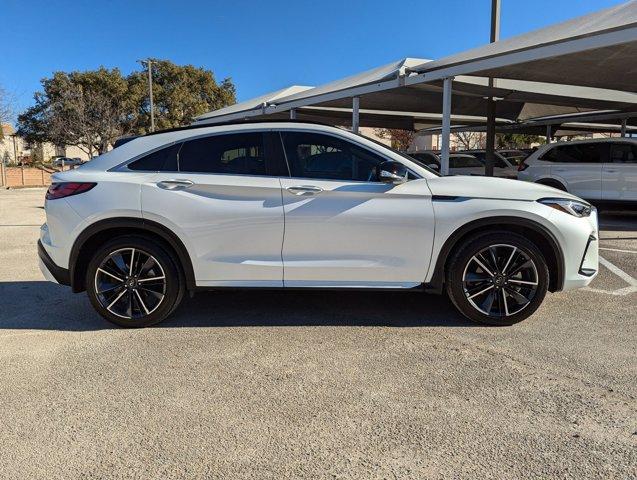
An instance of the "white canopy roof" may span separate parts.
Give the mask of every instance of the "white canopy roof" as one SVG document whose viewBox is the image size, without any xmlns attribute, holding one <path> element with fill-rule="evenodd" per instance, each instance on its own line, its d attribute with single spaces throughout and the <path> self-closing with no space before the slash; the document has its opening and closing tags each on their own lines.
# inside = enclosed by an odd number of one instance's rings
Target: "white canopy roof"
<svg viewBox="0 0 637 480">
<path fill-rule="evenodd" d="M 195 122 L 200 122 L 207 119 L 212 119 L 218 117 L 222 117 L 224 121 L 228 121 L 243 118 L 246 112 L 255 111 L 259 111 L 266 105 L 270 103 L 275 102 L 279 99 L 305 91 L 313 89 L 313 87 L 305 86 L 293 85 L 274 92 L 268 93 L 255 98 L 203 114 L 195 118 Z"/>
<path fill-rule="evenodd" d="M 429 81 L 451 76 L 474 74 L 487 77 L 517 79 L 554 83 L 585 86 L 637 92 L 637 0 L 633 0 L 626 3 L 568 21 L 486 45 L 441 59 L 414 67 L 414 71 L 424 74 L 422 80 Z"/>
</svg>

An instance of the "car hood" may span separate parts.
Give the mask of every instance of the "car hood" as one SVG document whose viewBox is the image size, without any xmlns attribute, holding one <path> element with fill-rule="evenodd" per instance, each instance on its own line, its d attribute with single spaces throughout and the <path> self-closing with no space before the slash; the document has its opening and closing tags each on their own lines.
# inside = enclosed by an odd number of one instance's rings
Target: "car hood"
<svg viewBox="0 0 637 480">
<path fill-rule="evenodd" d="M 548 186 L 527 182 L 509 179 L 490 177 L 464 176 L 447 176 L 428 179 L 428 185 L 433 195 L 442 196 L 475 198 L 506 199 L 534 201 L 543 198 L 564 198 L 581 201 L 580 198 L 566 192 Z"/>
</svg>

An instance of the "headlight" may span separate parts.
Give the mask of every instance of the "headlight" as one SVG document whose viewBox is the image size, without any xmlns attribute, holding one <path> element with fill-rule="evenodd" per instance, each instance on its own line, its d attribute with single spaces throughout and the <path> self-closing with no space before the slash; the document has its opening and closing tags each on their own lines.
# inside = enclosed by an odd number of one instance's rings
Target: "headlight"
<svg viewBox="0 0 637 480">
<path fill-rule="evenodd" d="M 590 216 L 592 210 L 592 206 L 586 203 L 569 199 L 551 198 L 539 199 L 538 202 L 561 211 L 577 217 L 586 217 Z"/>
</svg>

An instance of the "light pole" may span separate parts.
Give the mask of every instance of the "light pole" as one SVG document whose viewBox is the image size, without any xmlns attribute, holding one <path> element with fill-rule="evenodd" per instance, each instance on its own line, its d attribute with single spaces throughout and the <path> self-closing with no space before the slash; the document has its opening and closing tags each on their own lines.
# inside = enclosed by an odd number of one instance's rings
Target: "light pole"
<svg viewBox="0 0 637 480">
<path fill-rule="evenodd" d="M 149 99 L 150 103 L 150 110 L 151 124 L 150 129 L 153 133 L 155 129 L 154 114 L 154 104 L 153 100 L 152 79 L 152 61 L 150 58 L 146 60 L 138 60 L 142 66 L 146 65 L 148 72 Z"/>
</svg>

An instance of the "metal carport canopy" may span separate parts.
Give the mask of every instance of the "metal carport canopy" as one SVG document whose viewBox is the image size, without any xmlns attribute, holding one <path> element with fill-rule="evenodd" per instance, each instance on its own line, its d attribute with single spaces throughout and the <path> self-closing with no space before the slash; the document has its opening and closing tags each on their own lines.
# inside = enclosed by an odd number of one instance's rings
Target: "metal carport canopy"
<svg viewBox="0 0 637 480">
<path fill-rule="evenodd" d="M 443 85 L 440 79 L 432 81 L 426 80 L 424 76 L 411 73 L 414 68 L 432 63 L 415 58 L 406 58 L 390 64 L 285 97 L 281 97 L 266 108 L 264 113 L 272 114 L 310 106 L 353 108 L 352 99 L 359 98 L 360 108 L 381 111 L 393 111 L 416 112 L 429 114 L 442 112 Z M 514 80 L 503 80 L 498 82 L 496 87 L 488 87 L 488 77 L 460 76 L 455 79 L 453 87 L 454 101 L 451 113 L 457 115 L 484 116 L 486 105 L 485 97 L 492 96 L 499 99 L 496 115 L 502 119 L 516 120 L 543 115 L 553 115 L 563 113 L 573 113 L 591 110 L 633 108 L 637 102 L 637 94 L 602 89 L 579 87 Z"/>
<path fill-rule="evenodd" d="M 413 70 L 423 75 L 421 80 L 432 81 L 459 75 L 471 75 L 603 88 L 622 91 L 637 92 L 637 0 L 633 0 L 623 4 L 565 22 L 496 42 L 438 60 L 415 66 Z"/>
<path fill-rule="evenodd" d="M 291 87 L 203 115 L 195 119 L 195 124 L 214 123 L 245 119 L 274 118 L 288 118 L 293 110 L 298 119 L 321 121 L 334 124 L 349 125 L 353 123 L 352 118 L 353 99 L 359 98 L 359 125 L 395 128 L 414 129 L 424 128 L 437 115 L 437 123 L 441 121 L 442 105 L 442 82 L 423 83 L 422 75 L 410 75 L 411 68 L 424 63 L 424 59 L 406 58 L 395 62 L 315 88 L 303 87 Z M 637 94 L 600 89 L 508 80 L 499 81 L 498 88 L 489 88 L 487 78 L 462 76 L 454 84 L 454 102 L 451 112 L 453 117 L 464 116 L 483 118 L 486 106 L 485 97 L 492 96 L 500 98 L 496 113 L 500 123 L 544 115 L 553 115 L 603 109 L 624 109 L 633 108 L 637 103 Z"/>
</svg>

